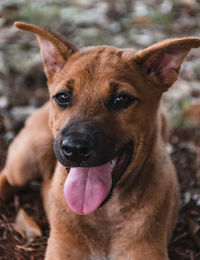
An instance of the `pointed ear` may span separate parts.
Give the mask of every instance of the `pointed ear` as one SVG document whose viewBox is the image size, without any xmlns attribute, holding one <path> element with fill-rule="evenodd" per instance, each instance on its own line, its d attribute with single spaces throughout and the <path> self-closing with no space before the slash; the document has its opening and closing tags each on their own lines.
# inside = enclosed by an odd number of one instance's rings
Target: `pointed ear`
<svg viewBox="0 0 200 260">
<path fill-rule="evenodd" d="M 57 72 L 59 72 L 64 66 L 68 58 L 74 53 L 78 51 L 78 49 L 70 42 L 61 35 L 55 32 L 52 32 L 48 30 L 42 28 L 38 26 L 21 22 L 15 22 L 15 26 L 23 31 L 33 32 L 36 36 L 40 46 L 41 54 L 43 60 L 45 73 L 48 79 L 48 83 L 51 83 L 53 79 Z"/>
<path fill-rule="evenodd" d="M 165 91 L 176 81 L 182 63 L 184 59 L 190 50 L 192 48 L 196 48 L 200 47 L 200 39 L 196 38 L 182 38 L 180 39 L 173 39 L 160 42 L 149 47 L 136 53 L 133 58 L 134 63 L 141 66 L 141 70 L 145 77 L 146 77 L 161 89 L 161 91 Z"/>
</svg>

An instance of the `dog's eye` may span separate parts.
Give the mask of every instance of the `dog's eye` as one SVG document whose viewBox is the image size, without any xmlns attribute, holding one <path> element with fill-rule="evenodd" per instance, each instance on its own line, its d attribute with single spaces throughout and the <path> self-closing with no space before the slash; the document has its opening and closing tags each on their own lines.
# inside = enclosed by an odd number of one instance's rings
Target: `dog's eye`
<svg viewBox="0 0 200 260">
<path fill-rule="evenodd" d="M 57 93 L 54 97 L 54 99 L 56 102 L 60 107 L 64 107 L 65 108 L 70 106 L 72 102 L 71 93 L 65 92 L 67 93 L 62 92 L 61 93 Z"/>
<path fill-rule="evenodd" d="M 112 106 L 116 109 L 121 109 L 126 108 L 131 104 L 133 103 L 134 99 L 134 97 L 124 94 L 120 94 L 113 98 L 112 102 Z"/>
</svg>

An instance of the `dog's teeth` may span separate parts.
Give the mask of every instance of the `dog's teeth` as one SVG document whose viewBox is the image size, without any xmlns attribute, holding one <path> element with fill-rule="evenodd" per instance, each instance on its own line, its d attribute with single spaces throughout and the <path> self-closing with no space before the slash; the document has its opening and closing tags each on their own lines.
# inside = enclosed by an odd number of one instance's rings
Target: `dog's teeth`
<svg viewBox="0 0 200 260">
<path fill-rule="evenodd" d="M 114 159 L 110 162 L 111 166 L 112 171 L 116 165 L 117 161 L 116 157 L 115 159 Z"/>
</svg>

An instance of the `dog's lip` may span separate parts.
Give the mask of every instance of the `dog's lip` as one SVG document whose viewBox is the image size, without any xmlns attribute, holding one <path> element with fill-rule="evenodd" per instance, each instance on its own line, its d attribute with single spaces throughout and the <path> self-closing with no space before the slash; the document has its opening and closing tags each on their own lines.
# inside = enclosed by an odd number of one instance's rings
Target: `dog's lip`
<svg viewBox="0 0 200 260">
<path fill-rule="evenodd" d="M 130 142 L 123 146 L 123 148 L 119 151 L 117 156 L 112 160 L 111 161 L 112 166 L 113 168 L 112 173 L 113 181 L 113 185 L 121 178 L 123 174 L 126 170 L 128 166 L 132 155 L 133 149 L 133 143 L 131 140 Z"/>
<path fill-rule="evenodd" d="M 112 185 L 110 191 L 108 195 L 99 207 L 99 208 L 103 206 L 111 197 L 112 196 L 112 192 L 114 188 L 124 174 L 130 163 L 132 156 L 134 147 L 133 142 L 134 141 L 130 141 L 130 142 L 123 146 L 123 147 L 115 158 L 109 162 L 112 164 L 113 164 L 112 175 Z"/>
<path fill-rule="evenodd" d="M 114 158 L 106 163 L 110 163 L 112 168 L 112 178 L 113 184 L 112 186 L 116 184 L 116 182 L 120 179 L 127 168 L 129 164 L 133 151 L 133 142 L 131 141 L 127 143 L 124 146 L 116 152 Z M 73 167 L 66 167 L 66 169 L 69 173 L 69 170 Z M 90 167 L 89 165 L 86 167 Z M 91 167 L 93 167 L 92 165 Z"/>
</svg>

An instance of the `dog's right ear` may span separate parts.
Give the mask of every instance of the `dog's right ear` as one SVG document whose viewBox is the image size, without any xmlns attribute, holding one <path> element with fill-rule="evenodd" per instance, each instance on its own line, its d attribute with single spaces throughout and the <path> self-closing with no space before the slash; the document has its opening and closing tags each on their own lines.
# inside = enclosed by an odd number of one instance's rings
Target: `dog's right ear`
<svg viewBox="0 0 200 260">
<path fill-rule="evenodd" d="M 137 64 L 145 77 L 150 81 L 156 86 L 163 92 L 168 90 L 173 84 L 177 79 L 180 69 L 182 63 L 189 52 L 193 48 L 200 48 L 200 39 L 193 37 L 187 37 L 185 38 L 174 39 L 170 39 L 163 41 L 159 42 L 143 50 L 136 52 L 133 58 L 135 64 Z"/>
<path fill-rule="evenodd" d="M 61 35 L 55 32 L 50 31 L 35 25 L 25 23 L 21 22 L 15 22 L 15 26 L 23 31 L 26 31 L 31 32 L 35 34 L 38 40 L 40 46 L 42 59 L 43 59 L 44 67 L 45 72 L 48 79 L 48 83 L 50 84 L 53 80 L 55 75 L 60 71 L 61 71 L 65 64 L 68 58 L 74 53 L 78 51 L 78 49 L 70 42 Z"/>
</svg>

